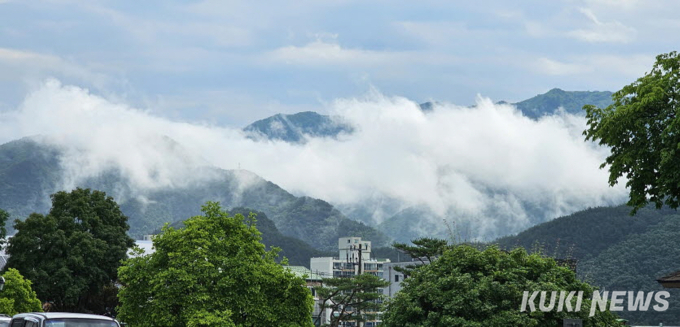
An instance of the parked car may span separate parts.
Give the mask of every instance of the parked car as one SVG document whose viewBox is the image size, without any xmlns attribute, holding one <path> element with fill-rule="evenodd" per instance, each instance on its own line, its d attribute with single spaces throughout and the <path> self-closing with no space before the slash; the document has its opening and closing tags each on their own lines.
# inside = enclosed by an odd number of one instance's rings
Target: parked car
<svg viewBox="0 0 680 327">
<path fill-rule="evenodd" d="M 3 314 L 0 314 L 0 327 L 8 327 L 9 325 L 10 320 L 11 322 L 11 317 L 8 316 Z"/>
<path fill-rule="evenodd" d="M 14 315 L 9 324 L 10 327 L 120 327 L 120 325 L 115 319 L 108 317 L 99 315 L 72 313 L 48 312 L 42 313 L 25 313 Z"/>
</svg>

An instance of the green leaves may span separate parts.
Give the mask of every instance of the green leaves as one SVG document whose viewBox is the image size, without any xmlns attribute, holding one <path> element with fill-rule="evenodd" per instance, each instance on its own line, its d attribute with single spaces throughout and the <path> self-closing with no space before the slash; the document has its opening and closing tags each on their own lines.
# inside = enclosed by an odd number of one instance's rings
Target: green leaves
<svg viewBox="0 0 680 327">
<path fill-rule="evenodd" d="M 17 232 L 10 242 L 7 251 L 10 255 L 7 266 L 18 270 L 34 283 L 35 290 L 41 300 L 53 302 L 57 310 L 104 313 L 117 304 L 101 300 L 101 296 L 105 288 L 110 286 L 117 280 L 117 270 L 122 259 L 126 258 L 127 249 L 135 243 L 127 235 L 127 217 L 123 215 L 115 201 L 103 192 L 79 188 L 69 193 L 59 192 L 52 195 L 53 206 L 47 215 L 33 213 L 24 221 L 16 221 L 14 226 Z"/>
<path fill-rule="evenodd" d="M 0 313 L 12 316 L 18 313 L 29 312 L 38 312 L 42 311 L 41 303 L 36 296 L 36 294 L 31 287 L 32 282 L 26 279 L 15 269 L 10 268 L 2 275 L 5 279 L 5 285 L 3 289 L 0 293 Z"/>
<path fill-rule="evenodd" d="M 589 319 L 587 310 L 569 313 L 563 312 L 520 312 L 523 291 L 582 291 L 586 294 L 592 294 L 592 287 L 577 280 L 573 271 L 557 265 L 553 259 L 527 254 L 522 248 L 507 252 L 494 247 L 481 251 L 465 244 L 446 249 L 440 257 L 428 265 L 421 266 L 413 271 L 412 276 L 404 281 L 402 290 L 389 303 L 383 319 L 385 326 L 556 326 L 561 325 L 561 319 L 569 316 L 583 318 L 586 326 L 591 326 L 596 318 L 613 324 L 615 316 L 607 312 L 598 314 Z M 589 307 L 589 301 L 584 299 L 583 308 Z"/>
<path fill-rule="evenodd" d="M 606 108 L 600 108 L 590 105 L 584 106 L 588 126 L 584 133 L 586 140 L 591 140 L 610 147 L 611 153 L 600 168 L 609 167 L 609 183 L 614 186 L 620 177 L 626 177 L 629 190 L 629 205 L 633 207 L 632 214 L 650 202 L 658 208 L 665 204 L 673 208 L 680 206 L 680 174 L 677 169 L 680 162 L 680 129 L 679 100 L 680 58 L 676 51 L 657 56 L 657 60 L 651 71 L 633 83 L 624 87 L 613 95 L 614 103 Z"/>
<path fill-rule="evenodd" d="M 121 283 L 119 317 L 132 326 L 271 326 L 276 325 L 306 326 L 311 324 L 312 297 L 303 279 L 297 277 L 275 262 L 276 251 L 266 251 L 256 227 L 254 216 L 246 220 L 239 214 L 231 217 L 216 203 L 209 202 L 202 208 L 204 215 L 190 218 L 184 224 L 184 228 L 177 229 L 167 226 L 153 240 L 156 253 L 126 260 L 119 270 L 119 278 Z"/>
</svg>

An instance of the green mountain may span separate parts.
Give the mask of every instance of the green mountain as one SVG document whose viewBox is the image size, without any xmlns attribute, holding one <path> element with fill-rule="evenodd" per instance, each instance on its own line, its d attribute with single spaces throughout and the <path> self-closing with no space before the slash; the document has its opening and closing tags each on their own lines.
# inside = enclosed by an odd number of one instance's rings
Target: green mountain
<svg viewBox="0 0 680 327">
<path fill-rule="evenodd" d="M 656 210 L 649 208 L 641 209 L 636 216 L 629 216 L 630 208 L 623 206 L 588 209 L 538 225 L 516 235 L 502 238 L 495 241 L 506 249 L 521 246 L 533 251 L 540 251 L 544 254 L 560 258 L 578 259 L 577 272 L 580 277 L 603 290 L 612 291 L 642 291 L 646 292 L 663 290 L 655 280 L 680 269 L 680 212 L 668 209 Z M 680 290 L 670 289 L 669 310 L 662 312 L 651 311 L 643 312 L 622 311 L 619 315 L 629 320 L 633 324 L 657 325 L 662 322 L 666 324 L 677 321 L 680 311 Z"/>
<path fill-rule="evenodd" d="M 582 107 L 587 104 L 591 104 L 600 107 L 606 107 L 612 103 L 612 92 L 604 91 L 566 91 L 555 88 L 544 94 L 540 94 L 531 98 L 514 104 L 525 116 L 536 119 L 546 115 L 553 115 L 560 107 L 564 108 L 565 112 L 573 114 L 584 114 Z"/>
<path fill-rule="evenodd" d="M 256 139 L 280 140 L 293 143 L 304 143 L 308 137 L 336 137 L 342 133 L 350 134 L 355 130 L 352 126 L 344 121 L 339 117 L 335 117 L 319 114 L 315 112 L 308 111 L 289 115 L 283 114 L 278 114 L 255 122 L 243 128 L 249 138 Z"/>
<path fill-rule="evenodd" d="M 273 183 L 245 170 L 224 170 L 208 166 L 187 168 L 186 176 L 205 176 L 191 183 L 179 186 L 163 188 L 147 188 L 135 187 L 122 171 L 111 168 L 68 187 L 78 186 L 101 190 L 114 197 L 130 220 L 130 234 L 135 237 L 151 233 L 167 222 L 175 222 L 199 214 L 201 205 L 208 201 L 219 201 L 224 208 L 245 207 L 263 212 L 271 219 L 283 235 L 299 239 L 320 250 L 336 251 L 338 238 L 351 235 L 360 236 L 373 241 L 376 247 L 388 245 L 390 241 L 385 235 L 366 225 L 349 219 L 327 202 L 309 197 L 296 197 Z M 49 195 L 64 188 L 65 171 L 62 167 L 63 149 L 45 145 L 34 138 L 23 138 L 0 146 L 0 207 L 8 211 L 15 218 L 23 218 L 32 212 L 47 212 L 50 206 Z"/>
</svg>

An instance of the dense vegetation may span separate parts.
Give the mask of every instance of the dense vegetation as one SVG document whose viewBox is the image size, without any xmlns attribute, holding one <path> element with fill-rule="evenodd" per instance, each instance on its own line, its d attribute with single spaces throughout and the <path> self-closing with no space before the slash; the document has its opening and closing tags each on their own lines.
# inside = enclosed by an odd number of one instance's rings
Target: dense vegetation
<svg viewBox="0 0 680 327">
<path fill-rule="evenodd" d="M 117 279 L 117 270 L 121 260 L 127 257 L 127 251 L 135 243 L 127 234 L 128 229 L 127 218 L 120 210 L 116 202 L 103 192 L 86 189 L 77 189 L 69 193 L 59 192 L 52 195 L 52 207 L 47 215 L 33 213 L 24 221 L 16 221 L 14 227 L 17 232 L 11 239 L 6 250 L 9 257 L 5 268 L 15 268 L 33 283 L 34 289 L 41 300 L 53 303 L 55 310 L 63 311 L 104 313 L 109 309 L 115 308 L 116 303 L 103 303 L 99 299 L 106 295 L 106 289 L 113 286 Z"/>
<path fill-rule="evenodd" d="M 275 262 L 276 252 L 265 250 L 254 220 L 248 219 L 239 214 L 231 217 L 215 203 L 208 203 L 203 208 L 203 215 L 193 217 L 185 221 L 182 229 L 167 227 L 153 239 L 155 250 L 154 254 L 128 259 L 118 272 L 122 286 L 119 294 L 121 305 L 119 309 L 120 319 L 133 326 L 311 326 L 313 299 L 303 280 Z"/>
<path fill-rule="evenodd" d="M 680 165 L 680 119 L 678 113 L 680 106 L 680 54 L 673 52 L 657 56 L 656 61 L 651 71 L 631 84 L 625 86 L 613 95 L 614 103 L 609 106 L 601 106 L 590 104 L 585 107 L 588 128 L 584 132 L 585 138 L 610 148 L 610 154 L 600 168 L 609 167 L 609 185 L 614 186 L 620 177 L 625 177 L 629 196 L 628 205 L 633 206 L 633 212 L 652 202 L 658 209 L 664 205 L 674 208 L 680 207 L 680 176 L 677 172 Z"/>
<path fill-rule="evenodd" d="M 555 88 L 544 94 L 540 94 L 534 97 L 514 104 L 525 116 L 536 119 L 546 115 L 554 114 L 561 106 L 567 113 L 583 115 L 585 113 L 582 108 L 586 105 L 593 105 L 601 107 L 605 107 L 612 103 L 612 93 L 607 91 L 566 91 Z"/>
<path fill-rule="evenodd" d="M 586 283 L 579 281 L 570 269 L 560 266 L 552 259 L 535 254 L 529 255 L 521 248 L 506 253 L 493 246 L 482 251 L 468 245 L 458 245 L 444 250 L 442 255 L 428 265 L 420 266 L 412 271 L 410 277 L 403 282 L 403 288 L 389 304 L 384 317 L 384 326 L 406 327 L 411 326 L 476 326 L 481 327 L 514 326 L 554 327 L 561 326 L 563 318 L 581 318 L 586 326 L 604 326 L 616 324 L 616 316 L 607 311 L 595 313 L 594 317 L 589 317 L 589 311 L 585 309 L 575 312 L 553 310 L 549 312 L 536 312 L 520 311 L 524 291 L 582 291 L 586 294 L 592 294 L 593 288 Z M 583 308 L 590 308 L 590 298 L 586 296 L 583 300 Z"/>
<path fill-rule="evenodd" d="M 591 258 L 615 244 L 624 240 L 633 234 L 643 233 L 662 222 L 666 216 L 677 214 L 674 210 L 666 209 L 659 211 L 647 208 L 640 210 L 637 216 L 629 216 L 630 208 L 622 205 L 615 207 L 602 207 L 588 209 L 532 227 L 514 236 L 503 237 L 494 242 L 507 249 L 522 247 L 532 251 L 539 251 L 558 258 L 573 258 L 579 260 Z"/>
<path fill-rule="evenodd" d="M 31 288 L 32 282 L 24 278 L 18 270 L 10 268 L 2 276 L 5 280 L 5 285 L 0 294 L 0 313 L 11 316 L 19 313 L 30 312 L 41 312 L 42 310 L 41 302 L 37 297 L 36 292 Z"/>
<path fill-rule="evenodd" d="M 637 291 L 658 291 L 662 289 L 656 279 L 680 269 L 680 214 L 675 210 L 665 208 L 660 210 L 649 208 L 640 209 L 635 216 L 630 216 L 630 207 L 621 206 L 610 208 L 592 208 L 536 226 L 516 235 L 499 239 L 497 243 L 507 249 L 523 247 L 532 251 L 559 258 L 572 258 L 578 260 L 577 268 L 578 276 L 593 285 L 606 290 Z M 635 312 L 623 311 L 618 314 L 636 324 L 657 324 L 661 322 L 668 323 L 680 314 L 680 291 L 670 290 L 669 310 L 662 312 Z"/>
</svg>

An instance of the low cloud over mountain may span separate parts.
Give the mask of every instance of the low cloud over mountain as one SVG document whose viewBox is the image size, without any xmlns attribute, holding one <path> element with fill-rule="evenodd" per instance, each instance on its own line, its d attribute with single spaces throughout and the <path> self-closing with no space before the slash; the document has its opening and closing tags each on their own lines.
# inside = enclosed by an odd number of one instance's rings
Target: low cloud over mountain
<svg viewBox="0 0 680 327">
<path fill-rule="evenodd" d="M 390 97 L 374 92 L 360 98 L 336 100 L 327 110 L 353 127 L 353 133 L 336 138 L 310 138 L 303 145 L 274 140 L 265 142 L 252 140 L 241 130 L 209 125 L 172 121 L 120 103 L 115 103 L 75 86 L 65 86 L 52 79 L 28 95 L 19 108 L 0 115 L 0 143 L 36 134 L 49 136 L 43 141 L 68 149 L 62 164 L 68 173 L 63 181 L 65 186 L 96 175 L 112 166 L 119 169 L 135 187 L 147 189 L 176 187 L 211 177 L 197 175 L 190 167 L 208 165 L 228 169 L 242 168 L 253 172 L 294 193 L 324 199 L 350 211 L 354 208 L 358 218 L 376 225 L 407 208 L 427 208 L 428 215 L 407 220 L 408 226 L 419 226 L 419 219 L 428 219 L 427 228 L 446 232 L 442 219 L 468 224 L 470 238 L 488 238 L 519 231 L 536 223 L 592 206 L 620 203 L 626 197 L 623 187 L 608 188 L 606 171 L 597 169 L 609 150 L 584 141 L 581 133 L 585 127 L 584 117 L 563 113 L 530 120 L 511 105 L 493 103 L 490 99 L 479 97 L 474 108 L 436 102 L 432 111 L 423 112 L 417 103 L 401 97 Z M 178 155 L 174 143 L 158 142 L 166 137 L 185 149 Z"/>
</svg>

